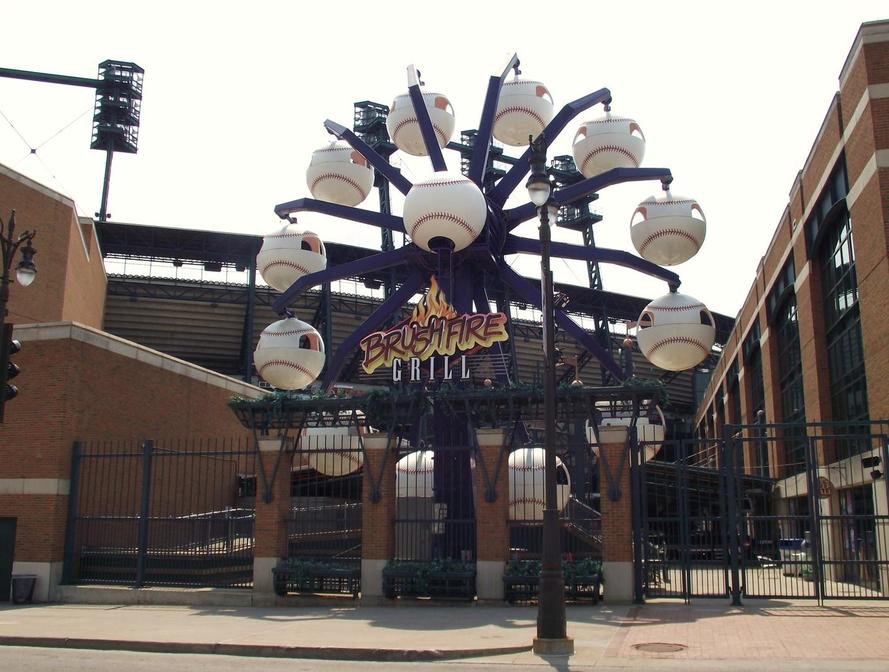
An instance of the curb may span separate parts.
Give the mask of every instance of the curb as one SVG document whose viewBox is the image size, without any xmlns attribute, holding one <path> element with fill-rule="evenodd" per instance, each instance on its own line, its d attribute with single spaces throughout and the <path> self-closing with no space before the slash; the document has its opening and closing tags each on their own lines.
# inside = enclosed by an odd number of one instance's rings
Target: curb
<svg viewBox="0 0 889 672">
<path fill-rule="evenodd" d="M 360 648 L 343 648 L 267 645 L 141 641 L 81 638 L 13 636 L 0 636 L 0 646 L 9 646 L 109 650 L 156 653 L 207 654 L 252 657 L 318 659 L 389 662 L 422 662 L 523 653 L 532 650 L 532 645 L 446 650 L 412 650 Z"/>
</svg>

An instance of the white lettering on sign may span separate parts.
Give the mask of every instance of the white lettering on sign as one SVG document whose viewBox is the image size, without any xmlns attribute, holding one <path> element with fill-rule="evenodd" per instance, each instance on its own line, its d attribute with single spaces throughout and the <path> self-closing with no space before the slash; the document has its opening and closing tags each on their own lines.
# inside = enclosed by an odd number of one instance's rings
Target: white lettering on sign
<svg viewBox="0 0 889 672">
<path fill-rule="evenodd" d="M 422 382 L 421 359 L 417 358 L 412 358 L 406 362 L 396 359 L 392 363 L 392 381 L 397 383 L 403 381 L 406 376 L 402 366 L 407 363 L 409 367 L 408 382 L 415 383 Z M 436 369 L 438 357 L 430 357 L 428 361 L 429 365 L 427 382 L 433 382 L 437 380 L 436 374 L 440 374 L 441 380 L 448 381 L 454 380 L 454 375 L 457 370 L 453 368 L 449 357 L 441 357 L 440 370 Z M 471 375 L 466 355 L 461 355 L 460 359 L 459 380 L 469 380 Z"/>
</svg>

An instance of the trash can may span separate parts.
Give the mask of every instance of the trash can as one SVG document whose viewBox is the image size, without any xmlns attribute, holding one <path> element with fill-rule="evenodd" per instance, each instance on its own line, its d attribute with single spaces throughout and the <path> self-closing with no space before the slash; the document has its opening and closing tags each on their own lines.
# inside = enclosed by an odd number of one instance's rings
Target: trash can
<svg viewBox="0 0 889 672">
<path fill-rule="evenodd" d="M 12 576 L 12 602 L 15 604 L 27 604 L 32 602 L 33 594 L 38 576 L 31 574 L 17 574 Z"/>
</svg>

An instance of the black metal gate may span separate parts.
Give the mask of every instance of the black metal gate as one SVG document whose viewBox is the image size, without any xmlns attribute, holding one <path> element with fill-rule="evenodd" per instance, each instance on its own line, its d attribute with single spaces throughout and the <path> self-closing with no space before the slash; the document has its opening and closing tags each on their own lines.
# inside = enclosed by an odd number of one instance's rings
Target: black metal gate
<svg viewBox="0 0 889 672">
<path fill-rule="evenodd" d="M 668 442 L 654 460 L 644 461 L 638 449 L 634 458 L 636 505 L 640 511 L 636 540 L 641 549 L 637 572 L 637 595 L 647 597 L 717 597 L 748 598 L 889 599 L 889 494 L 886 487 L 887 433 L 880 422 L 853 426 L 829 424 L 728 426 L 722 440 Z"/>
<path fill-rule="evenodd" d="M 476 559 L 476 537 L 472 466 L 474 454 L 466 416 L 452 415 L 438 410 L 423 418 L 417 442 L 414 446 L 402 441 L 398 447 L 396 469 L 395 560 L 410 561 L 452 560 L 464 563 L 474 563 Z"/>
<path fill-rule="evenodd" d="M 64 583 L 197 586 L 204 587 L 247 587 L 252 586 L 256 479 L 255 452 L 248 440 L 199 440 L 180 441 L 106 442 L 74 443 L 65 552 Z"/>
</svg>

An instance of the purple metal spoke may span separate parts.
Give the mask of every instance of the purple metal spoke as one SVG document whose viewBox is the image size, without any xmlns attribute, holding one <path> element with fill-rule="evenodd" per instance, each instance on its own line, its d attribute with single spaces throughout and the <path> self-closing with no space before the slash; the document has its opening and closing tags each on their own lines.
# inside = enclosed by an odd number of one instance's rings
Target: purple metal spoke
<svg viewBox="0 0 889 672">
<path fill-rule="evenodd" d="M 305 290 L 318 285 L 381 270 L 404 263 L 419 252 L 415 245 L 411 244 L 391 251 L 379 253 L 303 276 L 296 281 L 273 302 L 272 307 L 279 315 L 284 313 L 291 302 Z"/>
<path fill-rule="evenodd" d="M 616 168 L 553 192 L 553 199 L 560 205 L 565 205 L 612 185 L 636 181 L 659 180 L 672 178 L 671 171 L 666 168 Z"/>
<path fill-rule="evenodd" d="M 326 391 L 335 383 L 348 357 L 352 356 L 354 352 L 364 337 L 382 325 L 386 320 L 406 303 L 409 298 L 424 288 L 428 280 L 422 272 L 415 270 L 408 278 L 403 285 L 379 306 L 372 315 L 345 339 L 328 365 L 322 383 L 322 389 Z"/>
<path fill-rule="evenodd" d="M 427 153 L 430 158 L 433 168 L 437 172 L 446 171 L 447 167 L 435 134 L 434 128 L 424 101 L 422 92 L 418 82 L 410 85 L 408 90 L 426 148 Z M 416 72 L 411 65 L 410 71 Z"/>
<path fill-rule="evenodd" d="M 570 186 L 554 191 L 553 200 L 560 205 L 568 205 L 577 200 L 608 187 L 617 184 L 636 181 L 661 180 L 672 177 L 670 170 L 666 168 L 615 168 L 599 175 L 589 178 Z M 508 230 L 512 230 L 520 224 L 535 217 L 537 212 L 536 207 L 531 203 L 527 203 L 521 206 L 504 211 L 504 218 L 508 225 Z"/>
<path fill-rule="evenodd" d="M 551 253 L 553 257 L 602 263 L 623 266 L 665 281 L 672 288 L 677 288 L 682 283 L 678 275 L 655 264 L 624 251 L 606 248 L 580 246 L 561 242 L 551 242 Z M 542 253 L 539 240 L 509 235 L 504 246 L 503 254 L 529 253 L 538 255 Z"/>
<path fill-rule="evenodd" d="M 509 72 L 519 61 L 515 53 L 509 60 L 501 75 L 490 76 L 486 96 L 477 132 L 474 141 L 471 159 L 467 177 L 478 185 L 482 187 L 487 164 L 496 112 L 503 83 Z"/>
<path fill-rule="evenodd" d="M 306 211 L 329 215 L 335 217 L 388 229 L 398 232 L 405 232 L 403 221 L 401 217 L 390 215 L 368 210 L 351 207 L 309 198 L 302 198 L 275 206 L 275 212 L 279 217 L 284 218 L 288 215 L 297 212 Z"/>
<path fill-rule="evenodd" d="M 346 141 L 356 150 L 381 174 L 398 190 L 405 195 L 411 190 L 412 183 L 408 180 L 382 156 L 369 146 L 349 129 L 331 120 L 325 120 L 324 127 L 335 137 Z"/>
<path fill-rule="evenodd" d="M 489 297 L 488 297 L 483 277 L 479 277 L 474 284 L 474 302 L 476 312 L 486 314 L 491 312 Z M 498 380 L 502 384 L 510 384 L 509 367 L 506 363 L 508 356 L 504 351 L 503 347 L 503 343 L 498 341 L 493 346 L 499 354 L 501 362 L 504 364 L 503 369 L 498 371 L 496 375 Z M 516 344 L 512 344 L 513 349 Z"/>
<path fill-rule="evenodd" d="M 555 309 L 555 319 L 558 325 L 589 351 L 593 356 L 619 380 L 624 380 L 624 375 L 622 369 L 614 360 L 609 352 L 602 347 L 588 332 L 578 325 L 566 314 L 560 310 Z M 501 272 L 501 278 L 527 303 L 541 309 L 541 299 L 540 292 L 526 279 L 516 273 L 502 260 L 498 265 Z"/>
<path fill-rule="evenodd" d="M 542 132 L 545 147 L 549 146 L 553 140 L 557 137 L 572 119 L 585 110 L 597 104 L 611 100 L 611 94 L 607 87 L 565 105 Z M 531 151 L 529 147 L 491 192 L 489 196 L 492 201 L 501 206 L 518 185 L 529 169 L 529 162 Z"/>
</svg>

